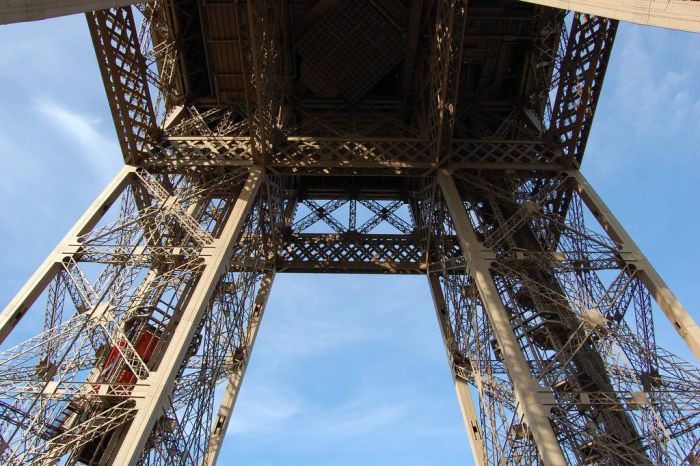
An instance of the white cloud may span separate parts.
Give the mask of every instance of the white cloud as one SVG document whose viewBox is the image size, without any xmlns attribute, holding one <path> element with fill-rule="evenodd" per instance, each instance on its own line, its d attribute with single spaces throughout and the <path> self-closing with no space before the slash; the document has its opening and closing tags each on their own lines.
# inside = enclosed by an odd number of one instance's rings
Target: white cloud
<svg viewBox="0 0 700 466">
<path fill-rule="evenodd" d="M 623 23 L 620 27 L 610 62 L 605 83 L 584 162 L 585 171 L 601 182 L 618 183 L 620 177 L 637 177 L 647 164 L 658 163 L 657 171 L 668 170 L 671 164 L 685 163 L 697 166 L 697 135 L 700 130 L 700 89 L 697 85 L 697 77 L 700 72 L 700 63 L 697 59 L 700 46 L 700 38 L 682 33 L 639 26 Z"/>
<path fill-rule="evenodd" d="M 241 395 L 242 400 L 233 416 L 229 432 L 235 435 L 249 435 L 256 436 L 264 432 L 267 443 L 273 437 L 295 438 L 299 440 L 312 439 L 328 443 L 354 436 L 367 437 L 391 425 L 395 425 L 408 416 L 410 411 L 405 403 L 395 400 L 380 399 L 367 392 L 360 393 L 335 406 L 322 405 L 309 399 L 303 400 L 300 394 L 280 390 L 280 385 L 272 383 L 265 385 L 246 386 Z"/>
<path fill-rule="evenodd" d="M 30 185 L 31 181 L 35 180 L 43 174 L 43 166 L 39 157 L 31 150 L 26 146 L 22 146 L 15 139 L 10 131 L 0 129 L 0 159 L 2 163 L 3 174 L 0 178 L 0 193 L 2 193 L 2 199 L 0 199 L 0 205 L 9 197 L 20 198 L 23 194 L 24 188 Z"/>
<path fill-rule="evenodd" d="M 362 324 L 352 324 L 346 325 L 336 320 L 326 320 L 321 316 L 316 315 L 309 319 L 305 319 L 299 314 L 286 317 L 272 324 L 270 331 L 275 333 L 273 344 L 259 348 L 266 356 L 273 356 L 277 363 L 286 362 L 291 359 L 318 354 L 336 348 L 342 347 L 347 348 L 348 344 L 375 339 L 377 332 Z"/>
<path fill-rule="evenodd" d="M 395 401 L 371 399 L 366 393 L 344 403 L 322 415 L 317 414 L 318 424 L 310 426 L 310 434 L 322 435 L 328 438 L 340 436 L 349 437 L 357 435 L 366 436 L 383 428 L 390 425 L 395 425 L 402 419 L 406 417 L 409 411 L 405 404 Z"/>
<path fill-rule="evenodd" d="M 244 385 L 241 395 L 245 403 L 239 403 L 231 422 L 228 434 L 255 434 L 259 433 L 272 434 L 281 430 L 287 421 L 301 411 L 302 402 L 296 395 L 280 391 L 278 386 L 266 385 Z"/>
<path fill-rule="evenodd" d="M 373 301 L 366 293 L 361 296 L 358 288 L 358 299 L 350 308 L 344 308 L 327 296 L 344 296 L 347 291 L 336 288 L 342 285 L 320 276 L 286 276 L 277 278 L 260 333 L 265 335 L 265 343 L 256 345 L 253 359 L 263 362 L 267 370 L 280 371 L 291 371 L 307 357 L 313 357 L 338 349 L 346 349 L 355 344 L 365 343 L 380 340 L 386 329 L 375 326 L 372 320 L 363 318 L 372 307 L 363 305 L 362 300 Z M 357 287 L 357 284 L 342 283 L 346 286 Z M 293 298 L 277 299 L 284 296 L 293 296 Z M 319 289 L 324 289 L 324 294 L 319 294 Z"/>
<path fill-rule="evenodd" d="M 94 174 L 105 180 L 110 179 L 117 171 L 121 164 L 121 157 L 118 143 L 114 139 L 105 136 L 98 131 L 99 120 L 70 110 L 58 103 L 50 100 L 43 99 L 34 101 L 36 108 L 46 121 L 57 129 L 61 138 L 70 143 L 75 143 L 79 154 L 87 166 L 91 168 Z"/>
<path fill-rule="evenodd" d="M 621 31 L 624 35 L 619 52 L 613 53 L 612 72 L 619 74 L 612 89 L 612 98 L 634 123 L 635 132 L 640 135 L 648 135 L 650 128 L 664 128 L 671 129 L 687 121 L 696 121 L 700 129 L 700 93 L 697 86 L 697 64 L 694 69 L 693 60 L 684 60 L 692 56 L 691 52 L 685 52 L 677 46 L 683 37 L 668 31 L 651 31 L 647 28 L 629 26 Z M 664 55 L 658 52 L 671 50 L 680 62 L 688 63 L 688 66 L 672 67 L 669 62 L 659 62 L 658 57 Z M 649 36 L 649 32 L 654 32 L 653 40 Z"/>
</svg>

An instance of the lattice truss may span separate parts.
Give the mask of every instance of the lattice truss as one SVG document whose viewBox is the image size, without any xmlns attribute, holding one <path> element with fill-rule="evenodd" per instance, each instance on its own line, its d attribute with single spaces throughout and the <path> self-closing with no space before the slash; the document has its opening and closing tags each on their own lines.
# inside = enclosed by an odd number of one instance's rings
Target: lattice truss
<svg viewBox="0 0 700 466">
<path fill-rule="evenodd" d="M 279 263 L 280 270 L 292 271 L 299 270 L 326 272 L 351 272 L 416 273 L 421 271 L 423 256 L 414 227 L 409 205 L 406 200 L 338 199 L 322 201 L 305 198 L 294 205 L 293 220 L 290 231 L 285 235 Z M 289 198 L 295 198 L 293 192 Z"/>
<path fill-rule="evenodd" d="M 43 332 L 0 353 L 0 427 L 3 464 L 27 464 L 104 460 L 117 450 L 123 427 L 129 425 L 151 376 L 163 363 L 181 320 L 189 310 L 215 244 L 234 217 L 240 191 L 246 189 L 247 170 L 241 169 L 223 174 L 199 172 L 195 175 L 157 175 L 138 168 L 126 175 L 110 208 L 101 213 L 98 220 L 64 247 L 40 295 L 29 312 L 45 310 Z M 201 464 L 212 428 L 213 404 L 217 387 L 239 371 L 246 360 L 252 323 L 263 310 L 256 295 L 264 280 L 267 287 L 274 273 L 274 238 L 271 233 L 281 219 L 272 195 L 280 190 L 269 180 L 256 198 L 240 228 L 241 246 L 232 252 L 204 310 L 204 317 L 193 322 L 193 335 L 177 366 L 177 376 L 143 452 L 140 464 Z"/>
<path fill-rule="evenodd" d="M 569 31 L 562 11 L 545 9 L 537 20 L 536 35 L 528 63 L 532 81 L 526 106 L 477 106 L 459 100 L 462 68 L 469 62 L 462 57 L 466 10 L 463 2 L 437 1 L 434 22 L 424 26 L 430 38 L 425 75 L 419 85 L 424 90 L 423 109 L 407 123 L 403 114 L 388 107 L 364 107 L 351 83 L 338 85 L 351 95 L 348 104 L 318 112 L 296 105 L 294 119 L 284 109 L 289 99 L 289 65 L 285 48 L 289 38 L 281 23 L 284 13 L 276 2 L 239 2 L 233 7 L 237 40 L 242 69 L 243 100 L 238 103 L 198 108 L 187 104 L 188 85 L 183 66 L 183 52 L 192 54 L 194 46 L 171 27 L 173 12 L 168 1 L 155 1 L 139 7 L 137 16 L 128 7 L 87 14 L 126 162 L 154 168 L 207 165 L 237 166 L 255 163 L 272 166 L 280 172 L 355 173 L 382 171 L 387 174 L 425 174 L 439 165 L 466 168 L 560 164 L 581 159 L 617 26 L 615 21 L 578 14 L 571 15 Z M 317 37 L 313 34 L 298 46 L 299 53 L 311 53 L 310 45 L 323 43 L 323 32 L 333 28 L 322 22 Z M 342 10 L 325 22 L 346 21 L 349 11 Z M 354 51 L 366 60 L 385 64 L 373 56 Z"/>
<path fill-rule="evenodd" d="M 455 376 L 468 381 L 478 406 L 479 430 L 476 438 L 483 444 L 484 464 L 541 464 L 534 438 L 518 407 L 519 401 L 500 346 L 505 344 L 496 337 L 484 301 L 495 299 L 506 310 L 508 321 L 531 376 L 542 389 L 541 400 L 550 415 L 551 426 L 568 464 L 683 464 L 695 461 L 700 451 L 700 370 L 659 346 L 655 326 L 655 305 L 635 263 L 626 254 L 623 245 L 606 234 L 567 175 L 543 176 L 532 174 L 475 173 L 463 172 L 453 176 L 461 195 L 461 208 L 466 209 L 471 227 L 481 243 L 469 247 L 487 251 L 489 279 L 498 296 L 483 297 L 484 290 L 475 281 L 477 273 L 453 241 L 444 241 L 457 233 L 439 188 L 429 183 L 423 189 L 420 203 L 422 236 L 429 245 L 430 275 L 438 277 L 448 313 L 449 331 L 446 341 Z"/>
<path fill-rule="evenodd" d="M 528 53 L 523 99 L 514 104 L 478 105 L 464 92 L 471 60 L 464 55 L 464 37 L 490 21 L 469 17 L 465 1 L 435 1 L 418 28 L 419 45 L 416 109 L 363 101 L 364 94 L 404 57 L 400 28 L 385 19 L 349 0 L 319 21 L 301 41 L 292 45 L 281 2 L 208 2 L 231 12 L 241 73 L 241 98 L 232 102 L 192 103 L 201 70 L 188 68 L 186 56 L 204 60 L 205 50 L 173 24 L 195 22 L 176 2 L 158 1 L 86 14 L 127 166 L 2 315 L 0 337 L 6 339 L 0 355 L 0 461 L 7 464 L 137 463 L 142 464 L 213 464 L 217 457 L 276 271 L 428 273 L 455 382 L 471 387 L 458 395 L 463 406 L 474 404 L 474 418 L 463 408 L 474 453 L 482 464 L 620 464 L 693 464 L 700 456 L 698 421 L 700 375 L 698 369 L 658 346 L 653 295 L 697 355 L 688 323 L 641 254 L 613 227 L 575 170 L 582 157 L 618 24 L 607 19 L 543 9 L 528 27 L 537 31 Z M 384 195 L 349 189 L 328 197 L 306 193 L 303 180 L 326 175 L 382 177 L 412 189 L 389 188 Z M 293 99 L 290 82 L 289 48 L 316 67 L 306 85 L 331 88 L 347 102 L 316 106 Z M 28 339 L 9 332 L 25 314 L 44 327 Z M 348 45 L 349 30 L 381 29 Z M 485 77 L 498 66 L 494 54 L 483 63 Z M 337 50 L 351 52 L 357 60 L 338 63 Z M 487 79 L 481 77 L 475 89 L 488 92 Z M 524 27 L 520 18 L 507 27 Z M 372 50 L 381 43 L 383 58 Z M 216 414 L 215 399 L 224 394 Z"/>
</svg>

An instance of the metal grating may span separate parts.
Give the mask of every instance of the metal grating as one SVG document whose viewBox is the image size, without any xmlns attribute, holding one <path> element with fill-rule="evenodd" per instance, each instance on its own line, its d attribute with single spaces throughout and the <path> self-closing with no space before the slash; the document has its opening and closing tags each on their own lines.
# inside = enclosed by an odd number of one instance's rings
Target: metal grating
<svg viewBox="0 0 700 466">
<path fill-rule="evenodd" d="M 320 20 L 301 40 L 297 48 L 298 53 L 304 59 L 306 72 L 312 74 L 304 80 L 313 91 L 319 90 L 321 83 L 331 87 L 350 102 L 355 102 L 362 98 L 373 86 L 401 61 L 405 52 L 399 28 L 382 15 L 373 3 L 357 0 L 346 0 Z"/>
</svg>

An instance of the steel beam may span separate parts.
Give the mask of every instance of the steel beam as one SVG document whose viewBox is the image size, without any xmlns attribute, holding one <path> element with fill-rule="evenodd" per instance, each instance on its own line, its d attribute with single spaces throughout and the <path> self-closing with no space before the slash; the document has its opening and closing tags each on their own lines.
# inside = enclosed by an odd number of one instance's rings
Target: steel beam
<svg viewBox="0 0 700 466">
<path fill-rule="evenodd" d="M 575 184 L 575 188 L 592 213 L 612 239 L 621 245 L 620 255 L 623 260 L 634 267 L 640 279 L 651 293 L 676 331 L 683 339 L 698 360 L 700 360 L 700 329 L 697 323 L 670 289 L 634 241 L 584 176 L 577 170 L 566 172 Z"/>
<path fill-rule="evenodd" d="M 697 395 L 697 368 L 665 350 L 654 325 L 653 299 L 628 248 L 594 217 L 596 210 L 589 207 L 568 174 L 483 172 L 479 173 L 460 172 L 453 174 L 470 221 L 488 252 L 489 269 L 533 378 L 552 394 L 550 420 L 568 462 L 586 464 L 606 458 L 616 464 L 679 464 L 696 451 L 697 409 L 686 404 Z M 478 291 L 458 270 L 459 263 L 449 260 L 451 248 L 437 247 L 430 271 L 441 272 L 452 324 L 466 336 L 460 342 L 460 362 L 470 383 L 479 391 L 480 401 L 492 399 L 493 378 L 488 378 L 490 358 L 483 358 L 481 351 L 494 351 L 496 361 L 506 363 L 499 344 L 490 348 L 482 342 L 493 342 L 488 321 L 485 330 L 475 334 L 473 329 L 482 328 L 484 307 Z M 643 392 L 650 397 L 643 410 L 629 409 L 630 392 Z M 508 442 L 487 451 L 504 451 L 507 458 L 517 442 L 530 438 L 525 435 L 507 436 Z M 434 223 L 448 226 L 433 233 L 435 239 L 454 229 L 450 222 L 441 222 L 439 213 Z M 507 385 L 497 396 L 500 406 L 510 406 L 501 395 L 515 392 Z M 530 444 L 523 444 L 517 455 L 529 452 Z M 593 422 L 602 427 L 594 431 L 585 427 Z M 489 416 L 481 425 L 489 434 Z M 503 375 L 502 365 L 493 372 Z M 486 374 L 486 387 L 479 375 Z M 489 461 L 500 463 L 495 454 Z M 510 426 L 507 433 L 519 432 Z M 445 210 L 439 202 L 437 212 Z"/>
<path fill-rule="evenodd" d="M 274 280 L 275 272 L 266 272 L 256 298 L 255 308 L 247 332 L 247 337 L 243 349 L 243 358 L 237 368 L 230 376 L 222 400 L 220 404 L 202 465 L 214 466 L 218 459 L 240 389 L 258 332 L 272 285 Z"/>
<path fill-rule="evenodd" d="M 142 54 L 134 15 L 130 7 L 125 7 L 86 13 L 88 24 L 111 111 L 125 162 L 133 164 L 139 162 L 158 132 L 155 112 L 150 93 L 145 60 Z"/>
<path fill-rule="evenodd" d="M 529 3 L 533 3 L 545 6 L 574 11 L 644 25 L 694 32 L 700 32 L 700 2 L 693 0 L 521 0 Z"/>
<path fill-rule="evenodd" d="M 279 10 L 273 2 L 261 2 L 248 0 L 236 6 L 236 27 L 242 70 L 245 77 L 244 82 L 245 103 L 249 130 L 252 157 L 258 165 L 265 165 L 274 145 L 275 133 L 279 130 L 284 82 L 283 52 L 281 48 L 280 31 L 282 27 L 281 20 L 278 16 Z"/>
<path fill-rule="evenodd" d="M 0 315 L 0 342 L 1 344 L 43 291 L 59 269 L 63 261 L 74 256 L 77 251 L 75 245 L 80 243 L 79 237 L 89 231 L 100 219 L 122 192 L 135 172 L 135 167 L 125 165 L 89 207 L 58 245 L 25 284 Z"/>
<path fill-rule="evenodd" d="M 483 437 L 483 433 L 467 381 L 458 376 L 455 367 L 453 348 L 454 337 L 447 313 L 447 308 L 438 277 L 429 273 L 428 280 L 443 341 L 447 355 L 460 408 L 475 463 L 478 466 L 487 466 L 488 460 Z"/>
<path fill-rule="evenodd" d="M 600 17 L 590 17 L 580 14 L 575 14 L 572 20 L 564 54 L 558 73 L 558 85 L 553 105 L 551 118 L 548 129 L 561 145 L 563 156 L 572 163 L 580 163 L 583 157 L 602 87 L 619 22 Z"/>
<path fill-rule="evenodd" d="M 277 267 L 280 272 L 369 273 L 424 273 L 425 266 L 421 259 L 423 255 L 417 238 L 413 235 L 363 234 L 323 234 L 295 233 L 285 238 Z"/>
<path fill-rule="evenodd" d="M 310 86 L 314 70 L 303 64 L 291 74 L 287 55 L 299 45 L 287 26 L 296 24 L 295 8 L 280 2 L 238 1 L 226 5 L 231 16 L 220 32 L 208 29 L 204 10 L 167 2 L 140 9 L 145 21 L 139 29 L 129 1 L 0 0 L 0 23 L 98 9 L 86 14 L 126 166 L 0 316 L 0 341 L 46 295 L 44 332 L 0 354 L 0 447 L 0 462 L 133 464 L 216 463 L 231 418 L 274 275 L 286 271 L 354 273 L 427 273 L 461 411 L 477 464 L 596 462 L 677 464 L 699 458 L 697 370 L 656 345 L 651 294 L 696 356 L 700 356 L 700 329 L 578 171 L 583 155 L 616 31 L 617 18 L 681 29 L 697 27 L 700 2 L 687 0 L 525 0 L 577 11 L 568 22 L 560 13 L 517 3 L 504 5 L 502 21 L 490 6 L 458 0 L 433 1 L 423 29 L 423 1 L 414 1 L 409 25 L 396 16 L 397 27 L 410 36 L 402 79 L 403 109 L 392 92 L 375 102 L 387 81 L 349 109 Z M 500 81 L 498 68 L 509 53 L 497 44 L 512 32 L 519 41 L 536 41 L 539 98 L 526 123 L 508 96 L 490 100 L 485 83 Z M 230 44 L 221 48 L 242 90 L 200 96 L 185 91 L 216 68 L 198 44 L 202 41 Z M 482 103 L 457 115 L 457 104 L 467 102 L 474 83 Z M 228 387 L 213 423 L 216 386 L 228 379 Z M 513 95 L 510 77 L 494 87 L 494 94 Z M 586 227 L 584 203 L 603 226 Z M 307 232 L 320 220 L 335 234 Z M 405 100 L 409 87 L 423 93 L 421 102 Z M 375 234 L 382 222 L 402 234 Z M 312 210 L 309 214 L 294 222 L 299 203 Z M 358 225 L 358 205 L 373 216 Z M 345 203 L 350 203 L 348 224 L 338 217 Z M 146 338 L 156 342 L 152 353 L 139 346 Z M 413 57 L 423 36 L 422 60 Z M 335 39 L 330 29 L 318 44 Z M 529 62 L 519 78 L 528 82 Z M 412 218 L 398 213 L 404 203 Z M 570 25 L 569 36 L 557 32 Z"/>
<path fill-rule="evenodd" d="M 173 389 L 177 373 L 204 311 L 209 303 L 219 279 L 225 271 L 233 252 L 232 246 L 239 235 L 263 180 L 263 175 L 260 170 L 252 169 L 240 195 L 233 208 L 219 238 L 215 239 L 205 260 L 205 266 L 179 322 L 173 333 L 157 370 L 153 371 L 143 385 L 137 388 L 140 396 L 136 402 L 136 413 L 118 448 L 113 465 L 123 466 L 136 464 L 143 452 L 145 445 L 157 419 L 163 414 L 168 398 Z"/>
<path fill-rule="evenodd" d="M 431 157 L 436 164 L 441 165 L 452 155 L 450 149 L 457 112 L 456 108 L 458 99 L 462 58 L 467 12 L 467 1 L 459 0 L 441 0 L 436 3 L 435 23 L 432 38 L 427 101 L 427 118 Z"/>
<path fill-rule="evenodd" d="M 394 174 L 421 174 L 436 169 L 438 164 L 431 159 L 428 140 L 419 138 L 376 137 L 372 138 L 290 136 L 271 154 L 268 166 L 281 173 L 297 174 L 302 170 L 307 174 L 336 172 L 346 170 L 387 170 Z M 507 169 L 560 170 L 568 168 L 559 149 L 541 140 L 454 139 L 451 146 L 449 167 L 455 169 Z M 146 168 L 177 170 L 187 167 L 250 166 L 254 164 L 250 137 L 232 137 L 168 136 L 160 141 L 160 150 L 155 150 L 142 158 L 140 164 Z"/>
<path fill-rule="evenodd" d="M 481 242 L 473 228 L 463 203 L 450 173 L 445 170 L 438 170 L 437 180 L 456 229 L 461 249 L 466 258 L 468 269 L 475 282 L 498 344 L 502 352 L 504 363 L 513 386 L 518 409 L 534 439 L 540 457 L 545 465 L 565 466 L 567 463 L 551 425 L 548 410 L 544 404 L 551 404 L 551 394 L 531 376 L 529 366 L 524 356 L 510 322 L 508 312 L 502 302 L 490 271 L 490 264 L 495 257 L 494 253 Z"/>
</svg>

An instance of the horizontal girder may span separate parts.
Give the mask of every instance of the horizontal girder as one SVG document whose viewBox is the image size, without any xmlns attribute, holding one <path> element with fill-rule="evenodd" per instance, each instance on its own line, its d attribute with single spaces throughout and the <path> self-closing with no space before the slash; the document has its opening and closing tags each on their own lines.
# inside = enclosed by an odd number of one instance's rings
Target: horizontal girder
<svg viewBox="0 0 700 466">
<path fill-rule="evenodd" d="M 0 316 L 0 343 L 23 317 L 44 311 L 44 331 L 0 354 L 0 462 L 53 464 L 213 464 L 221 447 L 275 272 L 427 274 L 477 464 L 679 464 L 700 459 L 699 370 L 657 346 L 652 297 L 696 356 L 700 352 L 698 327 L 577 170 L 582 159 L 620 18 L 681 28 L 685 21 L 697 26 L 696 1 L 576 1 L 444 0 L 244 1 L 160 0 L 129 7 L 132 2 L 5 2 L 0 23 L 19 12 L 29 19 L 99 8 L 86 14 L 126 166 Z M 226 393 L 215 418 L 216 386 L 228 380 Z M 555 3 L 576 13 L 540 6 Z"/>
<path fill-rule="evenodd" d="M 52 463 L 68 456 L 84 463 L 133 464 L 152 457 L 154 464 L 171 464 L 183 456 L 195 465 L 220 445 L 251 350 L 268 287 L 274 272 L 428 274 L 455 382 L 477 456 L 485 464 L 502 464 L 506 458 L 527 458 L 531 464 L 584 464 L 597 457 L 615 464 L 677 464 L 699 452 L 695 441 L 700 424 L 697 368 L 656 346 L 652 298 L 696 353 L 699 329 L 578 171 L 459 170 L 420 177 L 365 177 L 374 190 L 354 191 L 351 177 L 308 177 L 317 187 L 305 191 L 296 176 L 267 175 L 256 169 L 204 169 L 164 174 L 131 167 L 124 169 L 1 316 L 0 331 L 2 337 L 37 307 L 46 307 L 44 332 L 0 354 L 0 431 L 7 446 L 0 454 L 4 463 Z M 215 387 L 228 380 L 228 396 L 214 420 Z M 479 422 L 465 402 L 478 403 Z M 600 429 L 586 429 L 594 421 Z"/>
<path fill-rule="evenodd" d="M 328 273 L 371 273 L 394 274 L 420 274 L 426 271 L 422 249 L 416 236 L 412 235 L 340 234 L 293 234 L 285 241 L 277 265 L 279 272 Z"/>
<path fill-rule="evenodd" d="M 493 39 L 482 20 L 487 17 L 482 5 L 465 10 L 460 2 L 447 2 L 434 13 L 433 35 L 447 34 L 448 46 L 442 37 L 423 43 L 422 62 L 433 63 L 426 74 L 414 69 L 416 84 L 438 96 L 437 100 L 416 96 L 417 103 L 381 104 L 371 95 L 351 106 L 336 99 L 307 95 L 303 83 L 288 75 L 287 38 L 280 23 L 286 21 L 274 7 L 261 12 L 242 3 L 227 4 L 226 13 L 237 35 L 235 39 L 212 39 L 220 53 L 231 58 L 228 73 L 249 77 L 239 94 L 215 101 L 197 98 L 195 80 L 205 79 L 200 71 L 209 65 L 204 57 L 192 55 L 201 48 L 192 42 L 202 31 L 178 31 L 185 11 L 167 9 L 168 1 L 140 7 L 145 23 L 139 30 L 128 7 L 87 14 L 125 161 L 154 170 L 175 171 L 194 167 L 261 166 L 280 174 L 307 175 L 426 175 L 439 168 L 462 169 L 567 169 L 577 166 L 582 157 L 616 30 L 616 22 L 575 16 L 568 35 L 563 16 L 553 10 L 538 16 L 533 7 L 504 3 L 494 20 L 506 38 L 519 33 L 518 42 Z M 464 14 L 473 13 L 461 43 Z M 487 60 L 492 54 L 504 55 L 501 66 Z M 192 17 L 187 27 L 196 29 L 203 18 Z M 524 59 L 512 48 L 516 42 L 524 52 Z M 255 38 L 260 42 L 254 48 L 250 44 Z M 217 34 L 225 36 L 224 25 Z"/>
<path fill-rule="evenodd" d="M 290 136 L 272 154 L 268 166 L 280 173 L 305 175 L 328 174 L 378 173 L 392 175 L 417 175 L 434 170 L 439 164 L 431 158 L 427 140 L 419 138 L 366 138 Z M 565 167 L 559 151 L 551 145 L 541 140 L 456 139 L 452 143 L 450 166 L 454 168 L 475 169 L 483 168 L 498 169 L 561 169 Z M 249 137 L 186 137 L 178 136 L 165 138 L 160 149 L 151 152 L 141 160 L 141 165 L 154 169 L 178 170 L 187 167 L 250 166 L 254 164 Z"/>
</svg>

